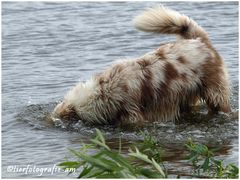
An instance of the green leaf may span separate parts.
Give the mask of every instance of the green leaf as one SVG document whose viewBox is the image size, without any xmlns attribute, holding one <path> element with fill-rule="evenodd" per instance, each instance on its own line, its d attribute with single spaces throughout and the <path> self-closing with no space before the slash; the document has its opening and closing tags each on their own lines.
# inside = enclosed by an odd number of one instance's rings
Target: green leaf
<svg viewBox="0 0 240 180">
<path fill-rule="evenodd" d="M 229 178 L 235 178 L 235 179 L 239 177 L 239 168 L 233 164 L 229 164 L 226 168 L 227 173 L 226 171 L 227 175 L 226 177 Z"/>
<path fill-rule="evenodd" d="M 102 143 L 105 144 L 105 140 L 100 130 L 98 129 L 96 129 L 96 134 L 97 134 L 96 138 L 99 138 Z"/>
<path fill-rule="evenodd" d="M 75 167 L 81 164 L 81 163 L 73 161 L 69 161 L 67 162 L 63 162 L 57 165 L 60 166 L 71 167 Z"/>
<path fill-rule="evenodd" d="M 222 167 L 222 161 L 213 159 L 212 157 L 211 160 L 216 166 L 221 167 Z"/>
<path fill-rule="evenodd" d="M 119 154 L 120 154 L 122 149 L 122 145 L 121 136 L 119 138 Z"/>
<path fill-rule="evenodd" d="M 184 145 L 186 146 L 188 150 L 193 151 L 196 149 L 194 147 L 187 144 Z"/>
<path fill-rule="evenodd" d="M 108 152 L 102 151 L 106 153 L 104 154 L 107 154 L 108 156 L 109 157 L 117 163 L 118 163 L 122 166 L 126 168 L 132 172 L 132 173 L 134 172 L 134 168 L 132 166 L 128 161 L 127 158 L 126 158 L 120 154 L 116 153 L 111 151 L 112 152 Z"/>
<path fill-rule="evenodd" d="M 206 172 L 209 168 L 209 158 L 206 158 L 202 166 L 203 170 L 203 172 Z"/>
<path fill-rule="evenodd" d="M 105 154 L 104 150 L 102 150 L 97 153 L 93 155 L 91 155 L 92 157 L 97 159 L 98 158 L 99 158 Z"/>
<path fill-rule="evenodd" d="M 84 166 L 84 168 L 78 177 L 79 178 L 81 178 L 88 174 L 93 168 L 93 166 L 88 167 L 87 165 L 85 168 Z"/>
<path fill-rule="evenodd" d="M 102 162 L 101 159 L 97 159 L 85 154 L 84 154 L 80 152 L 78 152 L 78 156 L 85 161 L 93 165 L 105 170 L 111 171 L 112 169 L 113 168 L 109 165 Z"/>
<path fill-rule="evenodd" d="M 127 155 L 132 156 L 141 160 L 149 163 L 152 164 L 152 162 L 148 157 L 147 155 L 143 154 L 140 152 L 139 151 L 135 146 L 136 152 L 131 151 L 133 150 L 129 151 L 132 152 Z"/>
<path fill-rule="evenodd" d="M 208 148 L 207 147 L 203 145 L 197 144 L 195 148 L 194 147 L 194 151 L 201 155 L 204 155 L 208 150 Z"/>
<path fill-rule="evenodd" d="M 117 174 L 109 173 L 104 173 L 100 174 L 96 175 L 98 176 L 93 176 L 89 178 L 95 177 L 101 179 L 107 179 L 111 178 L 109 179 L 118 178 L 123 178 Z"/>
<path fill-rule="evenodd" d="M 91 139 L 91 143 L 92 142 L 95 144 L 105 148 L 106 149 L 110 151 L 111 149 L 105 144 L 101 142 L 96 139 Z"/>
<path fill-rule="evenodd" d="M 77 153 L 77 151 L 73 149 L 69 149 L 70 153 L 74 155 L 79 158 L 82 156 L 80 155 L 78 151 Z"/>
<path fill-rule="evenodd" d="M 155 160 L 152 158 L 152 163 L 154 166 L 163 177 L 165 177 L 165 174 L 162 169 L 159 165 L 160 164 L 157 164 Z"/>
<path fill-rule="evenodd" d="M 120 164 L 116 163 L 115 162 L 105 158 L 101 158 L 98 160 L 101 160 L 101 162 L 111 167 L 111 171 L 119 171 L 123 169 L 124 167 L 118 165 Z"/>
<path fill-rule="evenodd" d="M 88 178 L 97 178 L 104 173 L 106 172 L 103 170 L 99 170 L 101 171 L 95 171 L 95 173 L 87 177 Z"/>
<path fill-rule="evenodd" d="M 139 174 L 140 174 L 148 178 L 163 178 L 160 174 L 153 171 L 149 169 L 143 168 L 141 169 L 139 169 Z"/>
<path fill-rule="evenodd" d="M 129 178 L 127 179 L 132 178 L 130 179 L 134 178 L 138 178 L 135 176 L 138 174 L 130 172 L 126 169 L 125 169 L 119 172 L 115 173 L 118 179 L 119 178 Z"/>
<path fill-rule="evenodd" d="M 189 160 L 191 162 L 195 164 L 198 160 L 198 155 L 196 155 L 192 156 Z"/>
</svg>

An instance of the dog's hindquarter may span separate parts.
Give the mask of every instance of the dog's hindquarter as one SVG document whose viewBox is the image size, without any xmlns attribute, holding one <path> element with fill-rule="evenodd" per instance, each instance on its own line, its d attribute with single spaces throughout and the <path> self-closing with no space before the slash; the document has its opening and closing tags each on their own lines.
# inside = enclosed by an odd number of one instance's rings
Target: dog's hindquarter
<svg viewBox="0 0 240 180">
<path fill-rule="evenodd" d="M 181 111 L 187 110 L 190 105 L 194 105 L 201 97 L 202 86 L 201 77 L 203 72 L 202 70 L 202 66 L 208 59 L 211 55 L 208 48 L 199 40 L 182 40 L 175 43 L 167 44 L 162 46 L 155 51 L 159 59 L 156 64 L 152 67 L 152 71 L 154 75 L 152 79 L 152 83 L 156 84 L 153 89 L 154 89 L 155 98 L 154 98 L 152 104 L 150 98 L 148 105 L 144 110 L 146 119 L 149 121 L 162 121 L 173 120 L 179 117 Z M 159 76 L 161 77 L 161 81 L 158 80 Z"/>
<path fill-rule="evenodd" d="M 147 54 L 136 60 L 131 60 L 115 65 L 97 77 L 99 84 L 100 92 L 98 100 L 105 107 L 98 107 L 101 109 L 112 109 L 104 114 L 108 114 L 106 122 L 115 123 L 134 123 L 140 124 L 145 122 L 173 120 L 178 117 L 181 110 L 186 108 L 190 104 L 194 104 L 195 100 L 200 98 L 201 74 L 201 66 L 208 59 L 210 54 L 208 49 L 199 40 L 184 40 L 181 42 L 171 43 L 162 46 L 155 51 Z M 186 55 L 186 48 L 190 51 Z"/>
<path fill-rule="evenodd" d="M 211 52 L 211 56 L 205 64 L 202 69 L 203 77 L 201 77 L 202 87 L 203 85 L 201 96 L 203 100 L 207 103 L 209 109 L 213 112 L 223 111 L 227 113 L 231 111 L 229 100 L 230 94 L 230 88 L 228 77 L 224 63 L 222 59 L 218 53 L 213 46 L 210 40 L 206 31 L 194 21 L 188 17 L 175 11 L 166 8 L 162 6 L 150 9 L 135 18 L 134 22 L 136 28 L 143 31 L 150 32 L 166 34 L 173 34 L 177 35 L 181 39 L 198 39 L 202 41 L 207 47 Z"/>
</svg>

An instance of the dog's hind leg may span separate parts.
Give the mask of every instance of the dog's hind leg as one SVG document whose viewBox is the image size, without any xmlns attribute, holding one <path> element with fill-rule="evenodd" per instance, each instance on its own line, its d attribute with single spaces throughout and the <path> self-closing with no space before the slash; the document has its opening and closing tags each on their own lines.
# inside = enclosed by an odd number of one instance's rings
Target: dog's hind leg
<svg viewBox="0 0 240 180">
<path fill-rule="evenodd" d="M 204 75 L 201 79 L 201 93 L 202 97 L 205 101 L 208 106 L 209 110 L 209 114 L 213 114 L 218 112 L 219 111 L 223 111 L 221 112 L 227 113 L 231 112 L 230 101 L 230 85 L 228 75 L 222 59 L 214 49 L 213 49 L 215 53 L 206 63 L 202 65 L 203 69 L 202 70 Z"/>
<path fill-rule="evenodd" d="M 229 94 L 228 85 L 227 87 L 219 85 L 220 86 L 212 86 L 204 91 L 204 99 L 208 107 L 209 113 L 210 114 L 215 114 L 220 111 L 226 113 L 232 112 L 231 111 L 231 109 L 229 99 Z"/>
</svg>

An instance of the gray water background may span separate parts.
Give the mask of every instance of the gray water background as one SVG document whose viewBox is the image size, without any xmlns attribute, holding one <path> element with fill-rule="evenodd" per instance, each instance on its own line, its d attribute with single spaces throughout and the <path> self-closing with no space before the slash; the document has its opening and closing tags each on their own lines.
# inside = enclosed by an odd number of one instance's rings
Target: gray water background
<svg viewBox="0 0 240 180">
<path fill-rule="evenodd" d="M 79 81 L 84 81 L 88 79 L 95 73 L 103 70 L 116 60 L 126 58 L 135 58 L 155 49 L 160 43 L 174 40 L 175 36 L 158 35 L 136 31 L 132 24 L 132 19 L 146 8 L 155 6 L 159 2 L 61 2 L 57 3 L 49 2 L 3 2 L 2 7 L 2 177 L 39 177 L 35 174 L 12 173 L 7 171 L 8 165 L 35 165 L 39 167 L 51 167 L 56 163 L 62 161 L 65 156 L 69 156 L 68 148 L 79 148 L 83 140 L 92 137 L 94 133 L 94 128 L 82 127 L 75 131 L 68 131 L 60 128 L 56 128 L 42 122 L 43 116 L 51 111 L 57 101 L 61 100 L 66 92 Z M 232 92 L 231 103 L 234 110 L 238 111 L 238 2 L 206 2 L 202 3 L 192 2 L 163 2 L 162 4 L 179 11 L 191 17 L 207 31 L 214 45 L 224 59 L 227 66 L 232 84 Z M 238 118 L 235 118 L 234 123 L 218 127 L 224 129 L 220 132 L 228 141 L 228 154 L 220 156 L 225 158 L 228 163 L 238 163 Z M 178 142 L 177 136 L 171 136 L 171 134 L 178 134 L 178 125 L 172 124 L 168 125 L 160 125 L 162 129 L 168 127 L 164 133 L 166 142 Z M 188 129 L 184 127 L 183 137 L 196 134 L 206 137 L 205 132 L 198 129 L 191 130 L 193 125 Z M 120 132 L 127 140 L 138 139 L 140 134 L 133 132 Z M 66 173 L 45 173 L 42 177 L 66 177 Z M 105 134 L 111 137 L 120 134 L 113 129 L 112 131 L 105 130 Z M 169 166 L 176 166 L 177 162 L 169 162 Z M 153 131 L 161 136 L 159 129 Z M 177 154 L 177 150 L 173 150 L 173 154 Z M 203 123 L 203 128 L 209 125 Z"/>
</svg>

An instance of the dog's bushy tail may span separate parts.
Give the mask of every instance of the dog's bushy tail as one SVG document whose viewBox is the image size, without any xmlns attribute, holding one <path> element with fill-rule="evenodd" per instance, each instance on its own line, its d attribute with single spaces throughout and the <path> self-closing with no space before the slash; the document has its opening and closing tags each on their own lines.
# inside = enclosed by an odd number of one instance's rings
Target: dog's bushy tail
<svg viewBox="0 0 240 180">
<path fill-rule="evenodd" d="M 200 38 L 204 41 L 209 41 L 208 35 L 207 34 L 203 28 L 201 27 L 194 21 L 188 17 L 173 10 L 171 10 L 162 6 L 158 6 L 157 8 L 152 8 L 146 11 L 134 19 L 134 24 L 136 28 L 142 31 L 149 32 L 168 34 L 176 34 L 185 39 L 193 39 Z"/>
</svg>

